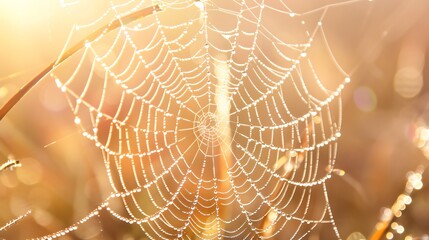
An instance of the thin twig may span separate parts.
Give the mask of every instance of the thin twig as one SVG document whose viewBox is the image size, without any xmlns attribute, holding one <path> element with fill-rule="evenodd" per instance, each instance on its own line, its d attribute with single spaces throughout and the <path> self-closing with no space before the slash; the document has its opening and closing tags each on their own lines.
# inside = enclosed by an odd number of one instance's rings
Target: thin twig
<svg viewBox="0 0 429 240">
<path fill-rule="evenodd" d="M 22 166 L 20 165 L 22 164 L 18 161 L 14 159 L 10 159 L 1 165 L 0 166 L 0 172 L 2 172 L 7 169 L 12 169 L 18 167 Z"/>
<path fill-rule="evenodd" d="M 25 214 L 21 215 L 18 217 L 12 220 L 5 225 L 1 227 L 0 228 L 0 232 L 1 232 L 10 227 L 19 221 L 26 217 L 30 214 L 31 214 L 32 211 L 30 210 L 28 210 Z"/>
<path fill-rule="evenodd" d="M 397 220 L 402 214 L 402 212 L 405 208 L 405 206 L 409 204 L 405 199 L 405 197 L 410 198 L 414 190 L 418 190 L 421 188 L 415 186 L 415 180 L 412 176 L 408 176 L 408 178 L 404 192 L 399 196 L 391 208 L 387 208 L 383 213 L 380 220 L 376 225 L 374 230 L 369 239 L 370 240 L 378 240 L 382 239 L 389 230 L 391 228 L 391 224 Z M 411 175 L 417 176 L 417 173 L 421 178 L 427 166 L 420 166 L 415 172 L 411 172 Z M 416 181 L 422 181 L 420 179 Z"/>
<path fill-rule="evenodd" d="M 4 118 L 7 113 L 38 83 L 49 73 L 55 68 L 55 66 L 59 65 L 74 54 L 80 50 L 85 46 L 85 43 L 91 42 L 101 35 L 106 34 L 122 26 L 144 17 L 152 14 L 153 12 L 161 10 L 158 4 L 153 6 L 148 7 L 135 12 L 120 18 L 119 18 L 100 28 L 73 46 L 47 67 L 35 77 L 25 85 L 3 105 L 0 110 L 0 121 Z"/>
</svg>

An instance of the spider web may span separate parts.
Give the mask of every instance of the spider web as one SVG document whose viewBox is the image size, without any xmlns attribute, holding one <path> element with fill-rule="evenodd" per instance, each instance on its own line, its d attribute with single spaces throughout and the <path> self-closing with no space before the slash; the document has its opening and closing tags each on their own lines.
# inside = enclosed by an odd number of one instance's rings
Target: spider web
<svg viewBox="0 0 429 240">
<path fill-rule="evenodd" d="M 327 40 L 323 23 L 330 10 L 364 1 L 315 1 L 310 9 L 300 10 L 300 4 L 284 1 L 244 0 L 221 1 L 216 0 L 194 1 L 186 0 L 154 1 L 111 1 L 105 13 L 85 24 L 75 26 L 71 35 L 97 27 L 147 7 L 154 7 L 154 13 L 108 34 L 102 34 L 64 64 L 58 65 L 51 75 L 68 100 L 82 134 L 101 150 L 113 193 L 99 207 L 75 225 L 47 237 L 58 237 L 75 230 L 84 223 L 104 210 L 123 222 L 139 225 L 147 237 L 154 239 L 269 238 L 302 239 L 319 226 L 328 225 L 334 237 L 340 238 L 329 203 L 326 185 L 333 172 L 341 126 L 341 91 L 350 80 L 349 76 L 337 62 Z"/>
</svg>

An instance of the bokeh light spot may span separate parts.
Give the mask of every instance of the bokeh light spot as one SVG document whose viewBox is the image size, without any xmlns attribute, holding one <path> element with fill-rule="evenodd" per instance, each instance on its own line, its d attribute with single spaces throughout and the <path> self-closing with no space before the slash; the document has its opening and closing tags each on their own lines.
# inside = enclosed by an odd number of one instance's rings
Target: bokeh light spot
<svg viewBox="0 0 429 240">
<path fill-rule="evenodd" d="M 373 90 L 367 87 L 358 87 L 354 92 L 354 101 L 357 107 L 361 110 L 365 112 L 369 112 L 374 110 L 376 108 L 377 102 L 377 98 Z"/>
<path fill-rule="evenodd" d="M 23 165 L 22 167 L 17 169 L 16 172 L 18 179 L 23 183 L 27 185 L 32 185 L 37 184 L 41 180 L 43 172 L 43 170 L 40 163 L 37 161 L 33 159 L 28 159 L 23 161 Z"/>
<path fill-rule="evenodd" d="M 406 67 L 399 69 L 396 73 L 394 81 L 394 88 L 397 93 L 402 97 L 407 98 L 412 98 L 418 95 L 420 92 L 423 86 L 423 79 L 421 71 L 415 68 L 409 67 Z"/>
</svg>

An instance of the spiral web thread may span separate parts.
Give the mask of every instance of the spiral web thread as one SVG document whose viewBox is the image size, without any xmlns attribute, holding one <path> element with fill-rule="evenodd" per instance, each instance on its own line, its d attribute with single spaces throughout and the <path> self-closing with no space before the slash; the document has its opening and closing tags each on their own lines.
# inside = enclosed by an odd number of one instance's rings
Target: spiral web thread
<svg viewBox="0 0 429 240">
<path fill-rule="evenodd" d="M 295 5 L 285 0 L 279 1 L 250 0 L 236 1 L 207 0 L 203 1 L 177 0 L 149 2 L 132 0 L 123 2 L 112 1 L 106 12 L 97 19 L 75 27 L 72 34 L 99 26 L 146 7 L 160 7 L 152 15 L 121 27 L 86 44 L 84 49 L 54 70 L 51 75 L 60 89 L 66 96 L 84 137 L 90 140 L 101 150 L 113 193 L 95 210 L 75 225 L 46 237 L 58 237 L 75 230 L 83 223 L 105 211 L 123 222 L 139 225 L 145 235 L 153 239 L 195 239 L 229 238 L 236 239 L 265 238 L 300 239 L 325 225 L 332 230 L 332 238 L 340 238 L 329 203 L 326 183 L 333 172 L 341 126 L 341 91 L 350 80 L 349 76 L 336 61 L 325 32 L 323 23 L 330 10 L 369 1 L 316 1 L 312 9 L 301 12 L 294 9 Z M 321 73 L 324 67 L 331 70 L 328 75 Z"/>
</svg>

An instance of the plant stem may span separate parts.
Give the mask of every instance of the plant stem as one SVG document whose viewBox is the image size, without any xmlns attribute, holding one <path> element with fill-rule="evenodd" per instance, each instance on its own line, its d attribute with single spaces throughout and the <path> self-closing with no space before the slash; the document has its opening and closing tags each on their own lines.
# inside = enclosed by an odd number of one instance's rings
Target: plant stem
<svg viewBox="0 0 429 240">
<path fill-rule="evenodd" d="M 63 54 L 56 60 L 48 66 L 34 78 L 26 84 L 14 95 L 0 108 L 0 121 L 4 118 L 9 111 L 36 85 L 38 83 L 50 72 L 55 68 L 55 66 L 59 65 L 74 54 L 80 50 L 85 46 L 85 43 L 93 41 L 102 34 L 106 34 L 122 26 L 134 21 L 152 14 L 156 11 L 160 11 L 162 9 L 158 5 L 154 5 L 140 10 L 115 20 L 98 29 L 94 32 L 73 46 Z"/>
<path fill-rule="evenodd" d="M 19 167 L 21 166 L 20 162 L 13 159 L 9 159 L 8 161 L 0 165 L 0 172 L 2 172 L 7 169 L 10 169 L 15 167 Z"/>
<path fill-rule="evenodd" d="M 385 212 L 378 223 L 376 225 L 369 239 L 370 240 L 379 240 L 384 238 L 386 234 L 391 228 L 391 224 L 397 220 L 398 220 L 405 208 L 409 203 L 404 202 L 404 199 L 400 196 L 406 196 L 411 197 L 413 192 L 421 188 L 414 188 L 412 181 L 409 176 L 408 178 L 404 192 L 401 194 L 399 196 L 393 205 L 388 209 L 386 209 L 387 213 Z M 416 174 L 423 175 L 424 172 L 427 166 L 419 166 L 417 170 L 411 174 Z"/>
</svg>

